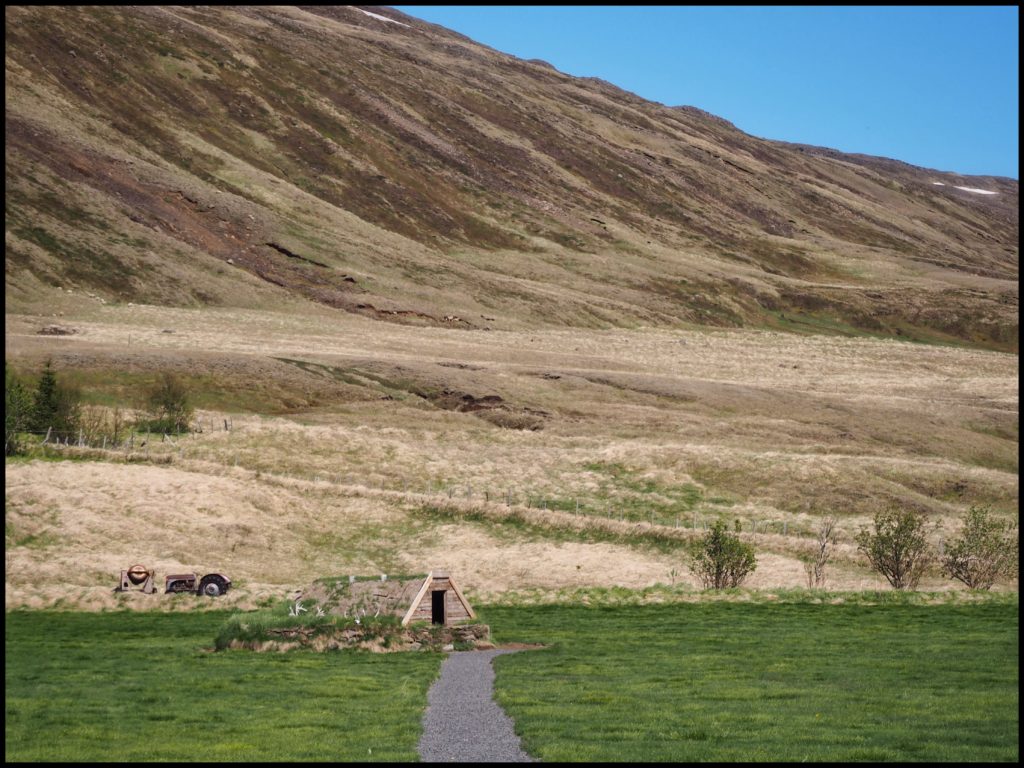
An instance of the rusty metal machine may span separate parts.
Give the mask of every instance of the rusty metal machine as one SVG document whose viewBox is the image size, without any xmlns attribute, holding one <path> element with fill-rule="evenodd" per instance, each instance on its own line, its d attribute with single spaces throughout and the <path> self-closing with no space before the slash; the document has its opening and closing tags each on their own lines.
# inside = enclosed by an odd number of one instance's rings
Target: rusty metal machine
<svg viewBox="0 0 1024 768">
<path fill-rule="evenodd" d="M 226 593 L 232 582 L 226 575 L 219 573 L 211 573 L 201 577 L 197 573 L 169 574 L 165 580 L 165 594 L 184 592 L 213 597 L 221 596 Z M 125 592 L 137 588 L 145 594 L 152 594 L 156 592 L 155 579 L 155 571 L 137 563 L 121 573 L 119 585 L 114 592 Z"/>
<path fill-rule="evenodd" d="M 128 569 L 121 571 L 120 583 L 118 588 L 114 591 L 122 592 L 129 591 L 133 586 L 139 587 L 142 592 L 148 594 L 152 594 L 156 591 L 154 581 L 155 572 L 140 564 L 135 564 Z"/>
<path fill-rule="evenodd" d="M 167 575 L 165 582 L 165 593 L 174 593 L 185 592 L 214 597 L 222 595 L 226 593 L 231 583 L 229 578 L 223 574 L 215 573 L 208 574 L 200 578 L 198 574 L 192 573 Z"/>
</svg>

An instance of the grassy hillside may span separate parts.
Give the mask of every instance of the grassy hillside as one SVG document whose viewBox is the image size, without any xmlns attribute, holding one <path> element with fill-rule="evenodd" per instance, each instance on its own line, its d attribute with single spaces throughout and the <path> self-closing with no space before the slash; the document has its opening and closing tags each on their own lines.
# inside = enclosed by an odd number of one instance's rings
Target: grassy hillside
<svg viewBox="0 0 1024 768">
<path fill-rule="evenodd" d="M 486 48 L 447 30 L 383 8 L 387 22 L 351 6 L 323 8 L 140 7 L 13 7 L 5 9 L 5 272 L 7 307 L 33 313 L 70 289 L 94 302 L 279 308 L 309 302 L 384 321 L 461 328 L 689 326 L 744 327 L 950 341 L 1015 351 L 1018 331 L 1018 183 L 1011 179 L 957 176 L 883 159 L 758 139 L 699 109 L 655 104 L 594 78 L 578 78 Z"/>
<path fill-rule="evenodd" d="M 93 408 L 131 407 L 163 370 L 179 374 L 199 400 L 198 432 L 165 443 L 159 434 L 130 450 L 66 449 L 6 462 L 6 606 L 184 607 L 196 601 L 112 593 L 119 570 L 141 561 L 162 573 L 221 570 L 237 581 L 227 599 L 243 606 L 302 587 L 323 575 L 419 572 L 446 566 L 478 596 L 518 589 L 565 589 L 612 584 L 636 588 L 662 583 L 697 584 L 684 563 L 683 543 L 698 528 L 720 518 L 756 543 L 762 560 L 749 585 L 768 589 L 804 585 L 801 557 L 823 515 L 839 517 L 840 544 L 828 586 L 846 589 L 885 587 L 856 553 L 852 535 L 886 505 L 918 509 L 940 524 L 933 543 L 956 536 L 962 513 L 973 505 L 991 506 L 1000 516 L 1016 516 L 1019 502 L 1017 357 L 997 352 L 890 341 L 743 331 L 462 331 L 392 325 L 323 310 L 303 313 L 124 306 L 92 309 L 69 336 L 39 335 L 46 318 L 8 315 L 7 350 L 12 367 L 31 378 L 49 357 L 60 379 L 79 383 Z M 932 576 L 928 589 L 955 585 Z"/>
</svg>

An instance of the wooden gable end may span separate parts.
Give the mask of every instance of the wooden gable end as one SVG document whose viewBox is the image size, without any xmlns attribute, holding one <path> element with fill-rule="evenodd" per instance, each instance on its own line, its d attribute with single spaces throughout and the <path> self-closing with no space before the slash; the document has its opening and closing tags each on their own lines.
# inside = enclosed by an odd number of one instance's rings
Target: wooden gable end
<svg viewBox="0 0 1024 768">
<path fill-rule="evenodd" d="M 402 625 L 406 626 L 413 621 L 434 621 L 439 610 L 443 610 L 443 624 L 450 624 L 475 618 L 475 613 L 457 585 L 446 572 L 433 571 L 428 574 L 402 620 Z M 433 593 L 443 593 L 443 597 L 435 598 Z"/>
</svg>

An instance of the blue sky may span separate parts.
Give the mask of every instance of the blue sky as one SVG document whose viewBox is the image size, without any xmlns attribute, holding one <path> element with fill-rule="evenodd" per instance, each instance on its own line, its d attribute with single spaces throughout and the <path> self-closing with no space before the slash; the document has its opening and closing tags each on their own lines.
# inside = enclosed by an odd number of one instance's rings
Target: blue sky
<svg viewBox="0 0 1024 768">
<path fill-rule="evenodd" d="M 714 8 L 690 6 L 392 6 L 410 15 L 447 27 L 491 47 L 525 59 L 541 58 L 569 75 L 599 77 L 653 101 L 671 105 L 692 105 L 721 116 L 752 135 L 899 159 L 919 166 L 965 174 L 1019 177 L 1018 117 L 1019 13 L 1017 6 L 961 7 L 742 7 Z"/>
</svg>

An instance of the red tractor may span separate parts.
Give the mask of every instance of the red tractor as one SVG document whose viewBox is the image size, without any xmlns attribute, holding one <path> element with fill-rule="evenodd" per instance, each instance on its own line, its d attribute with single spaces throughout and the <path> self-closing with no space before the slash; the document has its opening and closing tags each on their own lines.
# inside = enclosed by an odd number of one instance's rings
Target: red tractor
<svg viewBox="0 0 1024 768">
<path fill-rule="evenodd" d="M 213 597 L 220 596 L 226 593 L 231 583 L 230 579 L 225 575 L 217 573 L 208 574 L 200 578 L 198 574 L 192 573 L 167 575 L 165 585 L 165 593 L 171 593 L 186 592 Z"/>
</svg>

